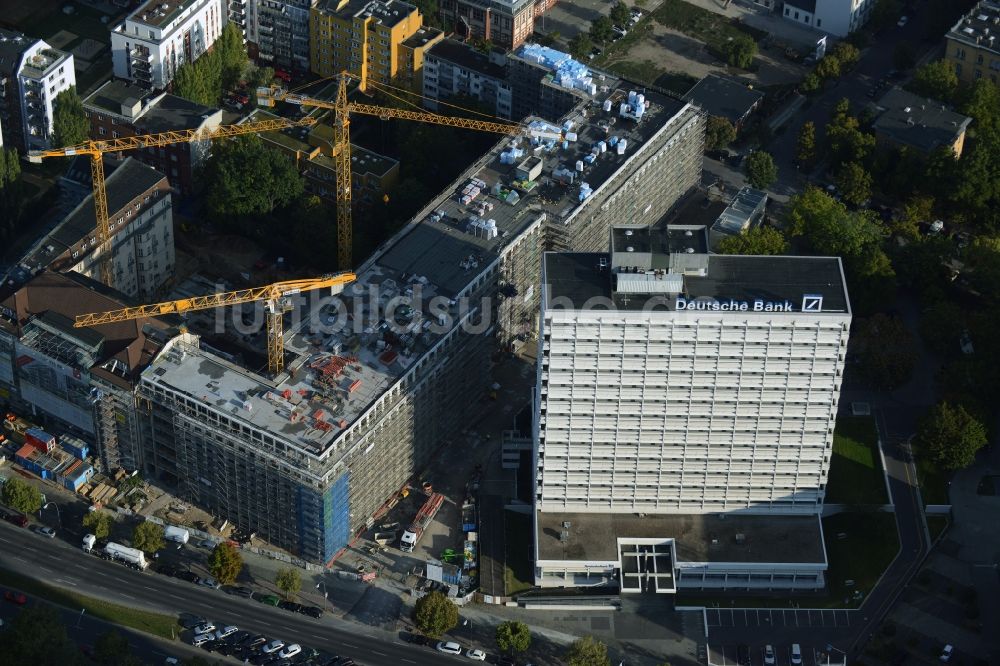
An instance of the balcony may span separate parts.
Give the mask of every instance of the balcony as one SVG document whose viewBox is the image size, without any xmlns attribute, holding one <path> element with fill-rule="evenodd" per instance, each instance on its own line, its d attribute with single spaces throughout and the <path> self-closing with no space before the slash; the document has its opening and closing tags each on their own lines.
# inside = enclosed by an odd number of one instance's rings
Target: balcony
<svg viewBox="0 0 1000 666">
<path fill-rule="evenodd" d="M 145 52 L 138 49 L 134 49 L 129 52 L 129 57 L 134 63 L 138 61 L 143 61 L 147 63 L 151 64 L 153 60 L 152 52 Z"/>
</svg>

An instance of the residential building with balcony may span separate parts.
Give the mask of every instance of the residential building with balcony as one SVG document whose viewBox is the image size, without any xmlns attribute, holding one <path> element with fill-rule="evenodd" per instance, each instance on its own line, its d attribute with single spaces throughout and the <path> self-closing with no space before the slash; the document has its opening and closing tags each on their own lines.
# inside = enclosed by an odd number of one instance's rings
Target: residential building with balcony
<svg viewBox="0 0 1000 666">
<path fill-rule="evenodd" d="M 439 16 L 448 30 L 453 30 L 461 39 L 489 41 L 494 45 L 506 50 L 514 50 L 530 39 L 534 31 L 534 21 L 555 4 L 555 0 L 441 0 L 439 4 Z"/>
<path fill-rule="evenodd" d="M 0 29 L 0 129 L 3 133 L 3 144 L 24 151 L 50 148 L 55 98 L 60 93 L 76 85 L 73 55 L 51 47 L 45 41 L 32 38 L 16 32 Z"/>
<path fill-rule="evenodd" d="M 397 72 L 396 85 L 419 93 L 422 89 L 424 69 L 428 51 L 444 39 L 444 33 L 438 28 L 423 26 L 400 44 L 397 55 L 399 66 Z"/>
<path fill-rule="evenodd" d="M 413 81 L 413 48 L 405 49 L 403 44 L 423 27 L 421 14 L 416 6 L 397 0 L 320 0 L 310 12 L 310 64 L 312 72 L 322 77 L 331 77 L 345 71 L 360 77 L 363 72 L 369 81 L 391 84 L 407 71 L 405 55 L 409 54 L 411 72 L 404 77 Z"/>
<path fill-rule="evenodd" d="M 252 6 L 249 16 L 253 27 L 249 29 L 248 37 L 256 46 L 255 55 L 258 61 L 276 68 L 308 73 L 310 66 L 310 12 L 319 0 L 249 0 Z M 242 0 L 229 0 L 232 4 Z"/>
<path fill-rule="evenodd" d="M 446 100 L 459 96 L 471 97 L 483 103 L 499 118 L 512 119 L 512 89 L 507 80 L 507 56 L 501 49 L 493 49 L 488 55 L 456 40 L 445 39 L 436 44 L 428 51 L 423 68 L 423 85 L 424 107 L 434 111 L 440 110 L 437 100 Z"/>
<path fill-rule="evenodd" d="M 229 14 L 228 5 L 222 0 L 148 0 L 111 30 L 111 44 L 114 76 L 149 89 L 164 90 L 170 83 L 180 66 L 194 61 L 208 50 L 219 36 Z"/>
<path fill-rule="evenodd" d="M 176 130 L 199 129 L 214 129 L 222 123 L 222 110 L 200 105 L 183 98 L 165 93 L 153 93 L 139 86 L 116 80 L 105 84 L 83 100 L 84 109 L 91 122 L 91 136 L 95 138 L 117 138 Z M 167 176 L 172 188 L 182 195 L 190 195 L 194 190 L 196 172 L 210 154 L 211 141 L 194 141 L 128 151 L 128 155 L 148 164 Z"/>
<path fill-rule="evenodd" d="M 245 45 L 247 42 L 249 31 L 249 26 L 252 14 L 250 13 L 249 0 L 225 0 L 227 11 L 228 22 L 237 25 L 242 33 Z"/>
<path fill-rule="evenodd" d="M 952 64 L 959 79 L 967 84 L 985 78 L 997 84 L 1000 70 L 1000 4 L 992 2 L 980 1 L 945 35 L 946 48 L 945 59 Z"/>
</svg>

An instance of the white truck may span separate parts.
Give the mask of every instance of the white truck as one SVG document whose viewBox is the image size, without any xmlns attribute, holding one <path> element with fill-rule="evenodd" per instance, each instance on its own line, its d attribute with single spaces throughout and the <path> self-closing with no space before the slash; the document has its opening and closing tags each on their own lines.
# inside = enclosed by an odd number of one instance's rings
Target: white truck
<svg viewBox="0 0 1000 666">
<path fill-rule="evenodd" d="M 92 552 L 94 546 L 96 542 L 96 536 L 92 534 L 87 534 L 83 537 L 82 548 L 84 551 L 89 553 Z"/>
<path fill-rule="evenodd" d="M 164 531 L 164 539 L 181 544 L 187 544 L 190 538 L 190 534 L 188 530 L 180 527 L 172 526 L 167 526 Z"/>
<path fill-rule="evenodd" d="M 110 541 L 104 548 L 104 555 L 110 559 L 117 560 L 136 567 L 140 569 L 145 569 L 148 565 L 145 559 L 144 554 L 141 550 L 118 544 Z"/>
</svg>

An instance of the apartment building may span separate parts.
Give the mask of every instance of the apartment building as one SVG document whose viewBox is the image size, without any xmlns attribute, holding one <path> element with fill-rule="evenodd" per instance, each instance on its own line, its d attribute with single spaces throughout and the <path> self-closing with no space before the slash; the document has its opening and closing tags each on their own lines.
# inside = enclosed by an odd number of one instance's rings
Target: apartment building
<svg viewBox="0 0 1000 666">
<path fill-rule="evenodd" d="M 136 380 L 169 337 L 165 323 L 149 318 L 114 323 L 91 328 L 73 328 L 72 323 L 76 315 L 117 309 L 126 306 L 119 294 L 77 273 L 61 273 L 45 270 L 12 292 L 0 295 L 0 397 L 17 412 L 39 417 L 63 431 L 78 436 L 90 445 L 105 472 L 138 469 L 141 451 L 135 402 Z"/>
<path fill-rule="evenodd" d="M 127 296 L 142 301 L 153 300 L 164 283 L 173 276 L 175 253 L 170 185 L 163 174 L 133 158 L 127 158 L 106 176 L 105 183 L 112 241 L 113 288 Z M 99 278 L 93 195 L 89 194 L 57 226 L 38 241 L 18 264 L 21 276 L 33 276 L 44 270 L 63 272 L 72 271 L 94 279 Z"/>
<path fill-rule="evenodd" d="M 507 119 L 512 119 L 512 90 L 507 80 L 506 55 L 502 50 L 496 49 L 487 54 L 481 52 L 453 39 L 445 39 L 436 44 L 428 51 L 423 68 L 423 83 L 424 107 L 437 112 L 440 107 L 436 100 L 446 100 L 459 96 L 471 97 L 485 104 L 495 116 Z"/>
<path fill-rule="evenodd" d="M 967 130 L 973 119 L 949 109 L 938 101 L 918 96 L 898 87 L 894 87 L 878 100 L 876 110 L 878 114 L 873 124 L 876 138 L 881 144 L 908 148 L 927 156 L 940 147 L 949 147 L 957 159 L 961 156 Z"/>
<path fill-rule="evenodd" d="M 423 89 L 423 76 L 427 55 L 432 47 L 444 39 L 444 33 L 438 28 L 423 26 L 401 43 L 398 53 L 399 66 L 396 79 L 398 87 L 403 87 L 418 93 Z"/>
<path fill-rule="evenodd" d="M 322 77 L 332 77 L 345 70 L 357 76 L 365 75 L 372 82 L 390 83 L 402 76 L 412 80 L 413 70 L 408 72 L 403 43 L 423 28 L 421 13 L 416 6 L 397 0 L 320 0 L 310 11 L 310 61 L 312 72 Z M 411 48 L 409 66 L 416 67 Z"/>
<path fill-rule="evenodd" d="M 253 24 L 251 41 L 256 44 L 256 56 L 258 60 L 273 67 L 307 73 L 310 69 L 310 14 L 313 7 L 317 5 L 317 0 L 250 0 L 253 4 L 252 17 Z"/>
<path fill-rule="evenodd" d="M 644 96 L 611 78 L 596 104 L 581 105 L 555 124 L 531 118 L 534 140 L 504 138 L 357 269 L 358 281 L 337 296 L 312 295 L 303 299 L 302 318 L 287 327 L 284 339 L 288 371 L 269 379 L 204 349 L 194 337 L 177 338 L 142 376 L 140 417 L 146 435 L 143 468 L 147 478 L 160 478 L 182 496 L 310 562 L 324 562 L 338 554 L 352 536 L 372 526 L 401 488 L 467 425 L 467 412 L 454 406 L 473 404 L 488 391 L 490 352 L 511 347 L 516 338 L 535 335 L 540 295 L 541 257 L 546 249 L 606 247 L 609 226 L 624 218 L 648 225 L 667 213 L 700 179 L 705 120 L 695 107 L 655 93 Z M 398 298 L 409 305 L 398 326 L 384 319 L 383 305 Z M 321 330 L 341 304 L 352 314 L 352 324 L 344 329 Z M 562 125 L 572 125 L 576 139 L 564 145 L 559 139 Z"/>
<path fill-rule="evenodd" d="M 866 23 L 877 0 L 784 0 L 782 15 L 787 19 L 822 31 L 838 37 L 844 37 L 861 27 Z"/>
<path fill-rule="evenodd" d="M 957 75 L 962 82 L 971 83 L 984 78 L 996 83 L 1000 71 L 1000 45 L 997 41 L 997 37 L 1000 33 L 1000 4 L 981 0 L 945 35 L 946 49 L 945 57 L 954 67 Z"/>
<path fill-rule="evenodd" d="M 163 90 L 169 85 L 180 66 L 194 61 L 209 49 L 218 37 L 228 18 L 228 9 L 222 0 L 148 0 L 111 30 L 111 45 L 114 76 L 148 89 Z"/>
<path fill-rule="evenodd" d="M 530 39 L 534 29 L 534 21 L 555 4 L 555 0 L 440 0 L 439 5 L 439 14 L 446 29 L 454 31 L 461 39 L 489 41 L 494 45 L 507 50 L 514 50 Z"/>
<path fill-rule="evenodd" d="M 73 55 L 51 47 L 45 41 L 31 38 L 11 30 L 0 29 L 0 129 L 3 145 L 15 148 L 22 152 L 49 148 L 52 133 L 54 104 L 59 93 L 76 86 Z"/>
<path fill-rule="evenodd" d="M 217 128 L 222 123 L 222 110 L 197 104 L 186 99 L 165 93 L 154 93 L 125 81 L 112 80 L 105 84 L 83 100 L 83 106 L 91 124 L 91 136 L 98 138 L 116 138 L 178 130 L 203 130 Z M 195 141 L 129 151 L 129 155 L 151 166 L 166 175 L 175 191 L 186 196 L 195 190 L 197 172 L 211 152 L 211 141 Z"/>
<path fill-rule="evenodd" d="M 236 25 L 240 30 L 243 36 L 244 44 L 247 44 L 249 29 L 253 16 L 250 12 L 250 4 L 251 0 L 225 0 L 228 22 Z"/>
<path fill-rule="evenodd" d="M 703 241 L 688 228 L 613 228 L 610 253 L 546 253 L 535 408 L 536 584 L 547 586 L 619 585 L 623 592 L 675 592 L 677 587 L 818 588 L 824 584 L 825 556 L 820 521 L 849 334 L 851 312 L 840 259 L 820 257 L 763 257 L 708 255 Z"/>
</svg>

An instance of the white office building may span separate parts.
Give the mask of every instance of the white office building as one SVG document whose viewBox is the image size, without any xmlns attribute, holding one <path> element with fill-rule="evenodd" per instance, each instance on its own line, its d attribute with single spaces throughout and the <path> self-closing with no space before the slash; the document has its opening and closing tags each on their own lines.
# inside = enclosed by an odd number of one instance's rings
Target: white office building
<svg viewBox="0 0 1000 666">
<path fill-rule="evenodd" d="M 784 0 L 782 15 L 787 19 L 822 31 L 838 37 L 844 37 L 866 24 L 876 0 Z"/>
<path fill-rule="evenodd" d="M 707 255 L 702 239 L 688 229 L 635 229 L 613 229 L 611 254 L 554 253 L 546 254 L 535 418 L 537 583 L 544 586 L 619 584 L 623 591 L 672 591 L 678 587 L 819 587 L 826 564 L 819 519 L 828 472 L 851 315 L 840 259 L 813 257 L 754 257 Z"/>
<path fill-rule="evenodd" d="M 221 0 L 148 0 L 111 31 L 111 38 L 114 75 L 148 88 L 163 89 L 170 83 L 181 65 L 195 60 L 208 50 L 219 36 L 228 16 L 228 9 Z"/>
</svg>

